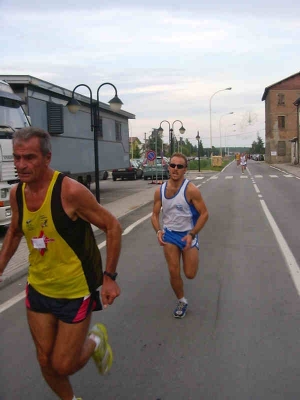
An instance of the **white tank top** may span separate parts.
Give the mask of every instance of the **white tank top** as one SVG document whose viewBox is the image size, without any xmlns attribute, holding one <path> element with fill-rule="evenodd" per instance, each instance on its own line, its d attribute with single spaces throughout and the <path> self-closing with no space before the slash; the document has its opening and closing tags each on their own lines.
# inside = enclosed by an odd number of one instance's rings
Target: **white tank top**
<svg viewBox="0 0 300 400">
<path fill-rule="evenodd" d="M 189 180 L 185 179 L 176 194 L 172 198 L 167 198 L 166 195 L 167 182 L 163 183 L 161 187 L 162 215 L 163 227 L 173 231 L 177 231 L 182 232 L 191 230 L 194 226 L 200 214 L 192 204 L 189 204 L 186 198 L 186 190 Z"/>
</svg>

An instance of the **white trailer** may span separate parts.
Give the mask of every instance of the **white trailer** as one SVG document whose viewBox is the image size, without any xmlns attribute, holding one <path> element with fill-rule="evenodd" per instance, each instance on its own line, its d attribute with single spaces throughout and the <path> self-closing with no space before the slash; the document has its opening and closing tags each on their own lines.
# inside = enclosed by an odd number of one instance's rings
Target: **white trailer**
<svg viewBox="0 0 300 400">
<path fill-rule="evenodd" d="M 9 225 L 11 218 L 11 209 L 9 201 L 9 193 L 12 186 L 13 185 L 18 182 L 18 178 L 14 163 L 12 149 L 12 135 L 15 130 L 31 125 L 22 107 L 23 100 L 19 96 L 15 95 L 10 86 L 4 81 L 0 80 L 0 226 Z"/>
<path fill-rule="evenodd" d="M 80 103 L 81 107 L 77 114 L 72 114 L 66 106 L 72 96 L 72 91 L 54 84 L 29 75 L 0 75 L 0 79 L 4 80 L 9 83 L 15 94 L 19 96 L 24 102 L 24 110 L 30 117 L 32 126 L 44 129 L 50 133 L 53 153 L 51 164 L 52 168 L 59 170 L 88 186 L 95 181 L 94 136 L 91 130 L 91 102 L 89 97 L 79 94 L 76 89 L 75 97 Z M 113 111 L 108 104 L 99 101 L 100 118 L 97 122 L 98 149 L 99 161 L 98 167 L 100 179 L 105 179 L 108 171 L 118 168 L 127 168 L 130 163 L 129 140 L 129 130 L 128 119 L 135 119 L 135 115 L 123 110 Z M 96 102 L 93 98 L 93 110 Z M 109 99 L 110 95 L 102 96 Z M 100 100 L 102 95 L 100 90 Z"/>
</svg>

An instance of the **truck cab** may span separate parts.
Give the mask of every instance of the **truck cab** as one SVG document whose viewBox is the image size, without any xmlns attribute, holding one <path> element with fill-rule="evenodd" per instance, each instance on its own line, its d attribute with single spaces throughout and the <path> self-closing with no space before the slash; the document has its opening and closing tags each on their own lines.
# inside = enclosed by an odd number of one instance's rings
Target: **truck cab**
<svg viewBox="0 0 300 400">
<path fill-rule="evenodd" d="M 13 92 L 9 84 L 0 80 L 0 226 L 9 225 L 11 218 L 11 209 L 9 199 L 9 193 L 12 185 L 18 182 L 18 176 L 14 165 L 12 145 L 12 135 L 15 130 L 31 125 L 22 107 L 23 100 Z"/>
</svg>

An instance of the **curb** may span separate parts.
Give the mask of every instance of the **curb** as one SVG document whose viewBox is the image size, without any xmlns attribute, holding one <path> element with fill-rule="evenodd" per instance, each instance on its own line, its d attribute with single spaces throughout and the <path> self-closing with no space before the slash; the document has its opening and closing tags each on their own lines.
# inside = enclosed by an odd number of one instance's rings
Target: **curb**
<svg viewBox="0 0 300 400">
<path fill-rule="evenodd" d="M 4 289 L 5 287 L 26 275 L 27 275 L 28 267 L 28 265 L 27 265 L 23 267 L 15 273 L 10 276 L 4 277 L 6 276 L 2 276 L 2 280 L 3 279 L 0 283 L 0 290 Z"/>
</svg>

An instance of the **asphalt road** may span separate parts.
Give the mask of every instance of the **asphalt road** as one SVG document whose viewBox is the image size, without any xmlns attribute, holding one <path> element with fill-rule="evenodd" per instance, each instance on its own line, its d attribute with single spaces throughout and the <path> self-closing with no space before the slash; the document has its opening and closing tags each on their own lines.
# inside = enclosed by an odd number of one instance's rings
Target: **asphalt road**
<svg viewBox="0 0 300 400">
<path fill-rule="evenodd" d="M 171 315 L 176 302 L 170 287 L 165 261 L 149 219 L 136 226 L 132 231 L 124 236 L 118 278 L 122 293 L 113 306 L 100 313 L 94 313 L 93 322 L 100 320 L 107 325 L 115 357 L 114 367 L 106 377 L 99 376 L 91 360 L 86 367 L 71 378 L 77 396 L 82 396 L 84 400 L 100 398 L 111 400 L 123 399 L 154 400 L 226 400 L 296 400 L 300 395 L 298 380 L 300 373 L 299 358 L 300 354 L 299 323 L 300 314 L 299 295 L 299 283 L 289 270 L 298 267 L 300 252 L 298 244 L 299 210 L 297 198 L 299 191 L 300 180 L 273 169 L 264 163 L 249 161 L 247 173 L 242 176 L 239 168 L 232 164 L 219 174 L 209 174 L 193 182 L 200 188 L 211 217 L 200 235 L 200 258 L 199 273 L 193 281 L 185 280 L 186 296 L 189 301 L 189 312 L 183 320 L 175 320 Z M 23 300 L 0 314 L 0 332 L 1 338 L 0 355 L 2 366 L 0 370 L 0 400 L 39 399 L 51 400 L 55 398 L 42 380 L 26 321 Z M 0 291 L 0 303 L 19 293 L 26 283 L 23 279 Z M 122 227 L 127 227 L 152 211 L 150 204 L 122 219 Z M 106 182 L 99 186 L 120 184 L 125 190 L 135 190 L 135 185 L 143 185 L 147 182 Z M 102 253 L 105 260 L 105 249 Z"/>
</svg>

